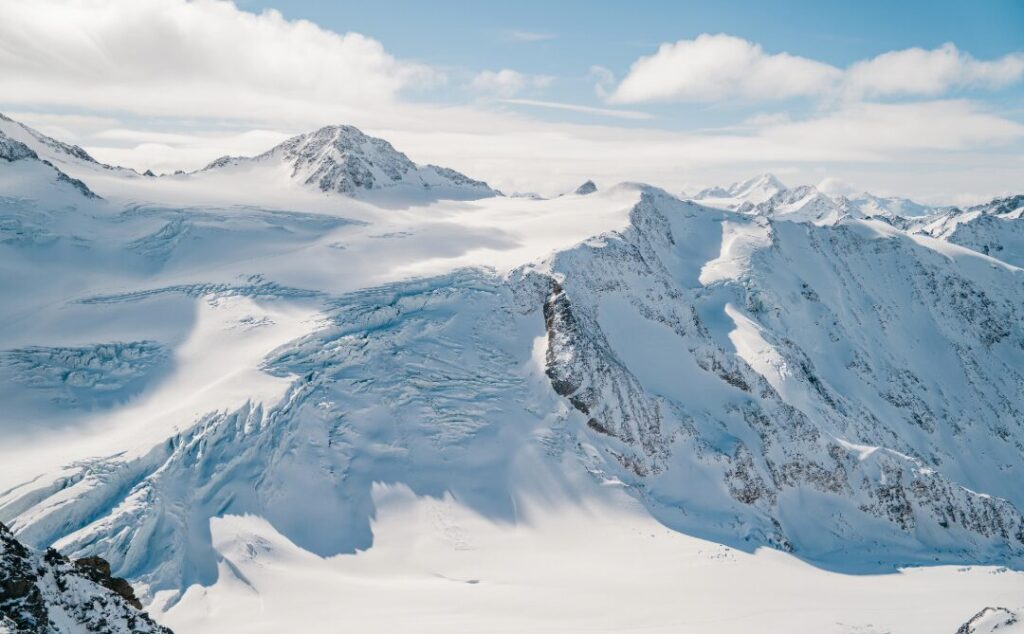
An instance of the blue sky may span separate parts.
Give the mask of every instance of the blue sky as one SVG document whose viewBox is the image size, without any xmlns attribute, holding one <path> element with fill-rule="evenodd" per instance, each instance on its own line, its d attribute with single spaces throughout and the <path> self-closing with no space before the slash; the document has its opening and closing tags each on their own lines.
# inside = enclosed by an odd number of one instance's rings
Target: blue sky
<svg viewBox="0 0 1024 634">
<path fill-rule="evenodd" d="M 159 171 L 197 168 L 221 154 L 256 154 L 288 136 L 328 124 L 349 123 L 386 138 L 416 161 L 449 165 L 509 190 L 562 191 L 589 177 L 604 182 L 641 179 L 677 191 L 773 171 L 789 183 L 843 183 L 843 187 L 909 195 L 931 202 L 963 202 L 1019 190 L 1024 182 L 1024 2 L 992 0 L 981 2 L 537 2 L 361 2 L 169 0 L 35 0 L 0 0 L 0 110 L 57 137 L 80 144 L 103 161 Z"/>
<path fill-rule="evenodd" d="M 995 58 L 1024 49 L 1024 3 L 1018 0 L 952 1 L 901 1 L 817 2 L 785 0 L 771 2 L 699 1 L 616 2 L 571 0 L 468 3 L 448 0 L 433 1 L 397 0 L 379 3 L 290 0 L 286 3 L 247 1 L 239 4 L 247 10 L 277 9 L 287 17 L 306 19 L 338 32 L 355 31 L 377 38 L 392 54 L 465 73 L 491 68 L 510 68 L 526 73 L 556 77 L 545 94 L 550 99 L 598 106 L 589 69 L 600 64 L 621 77 L 639 56 L 652 54 L 661 43 L 696 37 L 703 33 L 726 33 L 758 43 L 767 51 L 788 53 L 843 66 L 893 50 L 917 47 L 932 49 L 948 42 L 980 59 Z M 687 128 L 726 123 L 731 115 L 714 116 L 723 104 L 682 107 L 649 106 L 663 124 Z M 1008 109 L 1024 109 L 1024 85 L 1019 84 L 987 95 L 987 101 Z M 449 86 L 430 96 L 460 100 L 459 90 Z M 756 108 L 756 104 L 728 104 L 729 109 Z"/>
<path fill-rule="evenodd" d="M 246 10 L 278 9 L 288 18 L 305 18 L 338 32 L 353 30 L 373 36 L 398 56 L 420 59 L 434 64 L 491 66 L 517 64 L 527 71 L 571 75 L 602 59 L 605 65 L 624 71 L 637 55 L 652 51 L 660 43 L 721 31 L 759 42 L 768 49 L 780 50 L 844 65 L 888 50 L 917 46 L 931 48 L 950 41 L 980 57 L 993 57 L 1019 50 L 1024 33 L 1024 4 L 1016 0 L 954 1 L 943 0 L 890 2 L 875 0 L 856 2 L 819 2 L 780 0 L 771 2 L 701 1 L 612 2 L 571 0 L 467 3 L 448 0 L 391 0 L 385 3 L 290 0 L 286 3 L 246 1 L 239 4 Z M 554 35 L 554 39 L 525 48 L 502 36 L 511 30 Z"/>
</svg>

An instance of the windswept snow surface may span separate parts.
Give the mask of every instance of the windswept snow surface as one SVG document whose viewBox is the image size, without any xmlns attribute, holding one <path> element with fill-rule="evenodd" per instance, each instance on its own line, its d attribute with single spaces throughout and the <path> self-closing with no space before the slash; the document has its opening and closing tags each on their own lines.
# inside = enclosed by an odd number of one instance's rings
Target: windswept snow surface
<svg viewBox="0 0 1024 634">
<path fill-rule="evenodd" d="M 374 523 L 375 545 L 368 551 L 323 559 L 297 548 L 261 518 L 229 515 L 213 521 L 213 540 L 220 557 L 221 581 L 211 589 L 194 586 L 165 620 L 176 632 L 221 632 L 220 623 L 245 623 L 247 632 L 281 632 L 302 624 L 343 624 L 359 632 L 564 632 L 568 633 L 625 632 L 746 634 L 752 632 L 809 632 L 833 634 L 954 632 L 985 604 L 1021 605 L 1019 575 L 1004 569 L 943 566 L 911 569 L 891 574 L 848 575 L 825 571 L 769 548 L 750 553 L 668 530 L 613 486 L 582 498 L 525 503 L 515 524 L 495 522 L 448 498 L 418 498 L 403 486 L 378 485 L 373 492 L 379 515 Z"/>
<path fill-rule="evenodd" d="M 1024 595 L 1024 493 L 1018 484 L 1024 472 L 1024 290 L 1018 242 L 975 221 L 983 216 L 1016 228 L 1021 215 L 1010 198 L 981 209 L 901 214 L 903 202 L 859 204 L 763 176 L 689 202 L 637 183 L 591 189 L 549 200 L 505 196 L 444 167 L 418 166 L 384 141 L 338 125 L 294 138 L 258 157 L 223 159 L 196 173 L 154 177 L 100 165 L 83 152 L 3 119 L 0 132 L 17 141 L 0 163 L 0 435 L 0 520 L 32 547 L 54 546 L 73 557 L 100 555 L 135 586 L 153 614 L 179 631 L 481 631 L 952 632 L 989 605 L 1017 611 Z"/>
</svg>

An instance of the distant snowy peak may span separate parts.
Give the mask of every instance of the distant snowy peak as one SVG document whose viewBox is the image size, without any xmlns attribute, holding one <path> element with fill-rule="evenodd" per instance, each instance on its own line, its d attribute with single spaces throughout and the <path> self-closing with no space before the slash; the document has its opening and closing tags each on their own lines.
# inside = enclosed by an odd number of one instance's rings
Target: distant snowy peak
<svg viewBox="0 0 1024 634">
<path fill-rule="evenodd" d="M 691 198 L 708 205 L 728 209 L 734 209 L 746 203 L 757 204 L 764 202 L 782 191 L 786 190 L 786 186 L 774 175 L 766 173 L 725 187 L 714 187 L 702 190 Z"/>
<path fill-rule="evenodd" d="M 821 192 L 815 186 L 802 186 L 791 189 L 781 190 L 762 203 L 754 205 L 748 202 L 741 206 L 738 210 L 777 219 L 799 222 L 809 222 L 820 225 L 833 224 L 849 213 L 849 208 L 843 200 L 836 200 Z"/>
<path fill-rule="evenodd" d="M 68 175 L 48 160 L 40 157 L 35 150 L 26 144 L 8 135 L 0 129 L 0 161 L 11 163 L 22 163 L 25 169 L 20 169 L 15 172 L 6 174 L 12 179 L 12 188 L 4 188 L 13 193 L 17 191 L 22 194 L 28 193 L 25 188 L 30 189 L 37 184 L 31 181 L 40 181 L 46 184 L 54 184 L 59 188 L 70 189 L 73 195 L 78 194 L 87 198 L 95 199 L 100 198 L 85 183 Z"/>
<path fill-rule="evenodd" d="M 914 224 L 914 219 L 932 216 L 941 210 L 903 198 L 878 196 L 865 192 L 851 197 L 828 192 L 811 185 L 804 185 L 788 188 L 777 178 L 770 174 L 764 174 L 724 187 L 714 187 L 703 190 L 691 197 L 682 196 L 709 207 L 757 215 L 795 222 L 810 222 L 821 225 L 834 223 L 845 217 L 878 219 L 906 230 Z"/>
<path fill-rule="evenodd" d="M 1000 216 L 1007 219 L 1020 219 L 1024 213 L 1024 194 L 1021 194 L 1012 196 L 996 198 L 989 202 L 970 207 L 965 211 L 970 212 L 978 212 L 987 215 L 993 215 Z"/>
<path fill-rule="evenodd" d="M 61 162 L 71 160 L 94 164 L 100 166 L 98 162 L 81 147 L 56 140 L 37 131 L 0 113 L 0 133 L 25 145 L 33 150 L 41 158 Z"/>
<path fill-rule="evenodd" d="M 911 228 L 912 232 L 926 235 L 968 248 L 1018 267 L 1024 267 L 1024 195 L 997 198 L 989 202 L 964 209 L 952 208 L 922 219 Z"/>
<path fill-rule="evenodd" d="M 846 198 L 850 208 L 863 217 L 876 217 L 881 216 L 911 218 L 926 216 L 935 212 L 935 208 L 920 204 L 906 198 L 896 197 L 879 197 L 866 192 L 857 196 Z"/>
<path fill-rule="evenodd" d="M 72 634 L 87 633 L 124 634 L 172 634 L 168 628 L 158 625 L 144 612 L 130 585 L 123 579 L 111 577 L 109 566 L 102 558 L 94 557 L 72 562 L 52 548 L 43 553 L 36 552 L 21 544 L 4 525 L 0 523 L 0 631 L 21 634 Z"/>
<path fill-rule="evenodd" d="M 213 172 L 237 166 L 282 163 L 288 167 L 292 179 L 325 192 L 352 195 L 361 191 L 376 190 L 402 185 L 425 189 L 449 189 L 485 196 L 497 194 L 484 182 L 472 179 L 452 169 L 431 165 L 419 166 L 385 140 L 367 135 L 352 125 L 326 126 L 313 132 L 296 136 L 254 158 L 224 157 L 217 159 L 204 168 L 201 172 Z"/>
</svg>

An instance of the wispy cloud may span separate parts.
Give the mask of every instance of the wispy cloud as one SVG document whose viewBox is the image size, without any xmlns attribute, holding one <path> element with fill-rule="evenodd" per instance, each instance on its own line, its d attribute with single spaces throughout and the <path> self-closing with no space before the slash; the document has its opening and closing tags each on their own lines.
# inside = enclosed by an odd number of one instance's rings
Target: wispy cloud
<svg viewBox="0 0 1024 634">
<path fill-rule="evenodd" d="M 498 71 L 485 70 L 477 74 L 471 82 L 471 87 L 478 92 L 487 93 L 506 98 L 511 97 L 528 88 L 541 89 L 547 87 L 554 81 L 553 77 L 545 75 L 531 75 L 508 69 L 503 69 Z"/>
<path fill-rule="evenodd" d="M 624 119 L 643 120 L 654 118 L 648 113 L 639 111 L 592 107 L 583 105 L 555 102 L 526 99 L 503 99 L 502 102 L 512 104 L 563 110 L 586 114 Z"/>
<path fill-rule="evenodd" d="M 508 29 L 503 32 L 504 38 L 510 41 L 521 42 L 533 42 L 557 39 L 557 35 L 553 33 L 526 30 Z"/>
<path fill-rule="evenodd" d="M 991 61 L 979 61 L 949 42 L 938 48 L 930 50 L 915 48 L 889 52 L 855 64 L 846 71 L 845 90 L 853 96 L 924 95 L 931 96 L 940 95 L 954 88 L 977 87 L 996 89 L 1018 82 L 1024 77 L 1024 53 L 1013 53 Z"/>
<path fill-rule="evenodd" d="M 171 116 L 230 116 L 244 110 L 279 108 L 298 102 L 330 105 L 340 103 L 366 108 L 393 101 L 403 89 L 437 83 L 443 74 L 426 65 L 400 60 L 389 54 L 380 42 L 357 33 L 338 34 L 305 20 L 288 20 L 272 9 L 259 14 L 244 12 L 231 3 L 189 2 L 182 0 L 110 0 L 94 4 L 41 0 L 29 3 L 0 0 L 0 93 L 7 102 L 64 104 L 122 111 L 140 110 Z"/>
</svg>

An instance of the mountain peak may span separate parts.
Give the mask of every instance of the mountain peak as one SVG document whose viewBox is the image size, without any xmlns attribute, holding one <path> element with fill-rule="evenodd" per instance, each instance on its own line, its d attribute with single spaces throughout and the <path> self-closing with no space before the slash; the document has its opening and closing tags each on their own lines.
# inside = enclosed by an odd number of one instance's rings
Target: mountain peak
<svg viewBox="0 0 1024 634">
<path fill-rule="evenodd" d="M 452 169 L 433 165 L 418 165 L 384 139 L 371 136 L 350 125 L 329 125 L 308 133 L 298 135 L 253 158 L 223 156 L 210 163 L 201 171 L 212 171 L 239 166 L 249 166 L 275 162 L 284 164 L 290 171 L 290 178 L 326 193 L 356 194 L 362 191 L 376 190 L 403 185 L 428 190 L 439 188 L 451 189 L 457 197 L 471 195 L 475 197 L 488 196 L 497 194 L 485 183 L 468 177 Z"/>
<path fill-rule="evenodd" d="M 591 180 L 587 180 L 576 189 L 574 193 L 578 195 L 587 195 L 593 193 L 597 191 L 597 187 L 595 183 Z"/>
<path fill-rule="evenodd" d="M 751 196 L 763 197 L 766 199 L 788 188 L 776 177 L 769 173 L 763 173 L 752 178 L 733 184 L 727 189 L 733 196 L 745 198 L 749 200 Z"/>
<path fill-rule="evenodd" d="M 298 135 L 286 141 L 278 147 L 294 150 L 301 148 L 308 151 L 322 151 L 328 148 L 333 148 L 339 151 L 353 151 L 361 148 L 361 146 L 370 145 L 382 151 L 397 154 L 405 158 L 405 155 L 400 153 L 387 141 L 367 135 L 357 128 L 350 125 L 329 125 L 308 133 Z"/>
<path fill-rule="evenodd" d="M 708 188 L 701 191 L 692 198 L 696 200 L 705 201 L 712 206 L 736 209 L 745 203 L 755 205 L 763 203 L 788 188 L 776 177 L 769 173 L 764 173 L 748 179 L 734 183 L 726 187 L 717 186 Z"/>
<path fill-rule="evenodd" d="M 61 161 L 69 158 L 96 165 L 100 164 L 81 147 L 63 142 L 47 136 L 24 124 L 0 113 L 0 132 L 4 132 L 8 136 L 30 147 L 37 153 L 53 160 Z"/>
<path fill-rule="evenodd" d="M 317 186 L 320 190 L 350 194 L 360 189 L 373 189 L 403 181 L 407 174 L 416 170 L 416 165 L 404 154 L 398 151 L 387 141 L 367 135 L 357 128 L 347 125 L 333 125 L 291 138 L 268 152 L 262 157 L 279 156 L 293 167 L 293 178 L 300 178 L 307 184 Z"/>
</svg>

